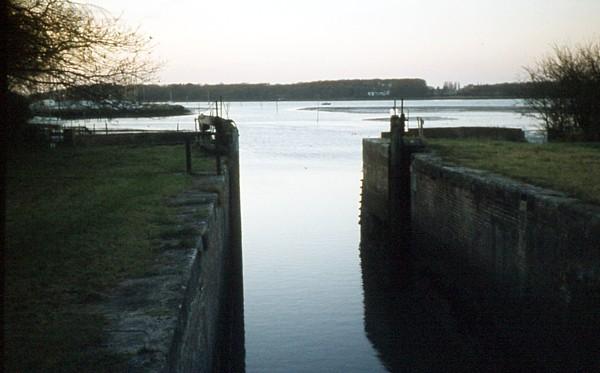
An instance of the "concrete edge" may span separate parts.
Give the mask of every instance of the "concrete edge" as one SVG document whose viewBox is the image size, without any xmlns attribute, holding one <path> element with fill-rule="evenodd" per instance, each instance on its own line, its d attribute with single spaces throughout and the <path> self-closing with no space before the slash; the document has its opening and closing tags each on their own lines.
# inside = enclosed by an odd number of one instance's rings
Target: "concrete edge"
<svg viewBox="0 0 600 373">
<path fill-rule="evenodd" d="M 188 308 L 184 303 L 189 302 L 188 289 L 192 288 L 198 281 L 204 247 L 204 240 L 211 228 L 211 224 L 219 223 L 214 221 L 215 209 L 220 197 L 218 193 L 200 191 L 196 189 L 177 196 L 170 202 L 186 212 L 180 215 L 183 224 L 191 224 L 195 227 L 193 236 L 182 242 L 193 242 L 193 246 L 168 245 L 164 249 L 164 239 L 158 245 L 163 247 L 154 267 L 148 275 L 141 278 L 133 278 L 122 281 L 108 296 L 104 302 L 94 307 L 93 312 L 97 312 L 106 317 L 108 324 L 105 329 L 106 343 L 103 347 L 114 353 L 127 356 L 128 362 L 127 371 L 132 372 L 158 372 L 167 371 L 169 355 L 176 338 L 176 333 L 181 319 L 187 319 L 185 313 Z M 193 215 L 202 210 L 203 217 L 199 219 Z M 204 181 L 208 185 L 219 180 Z"/>
</svg>

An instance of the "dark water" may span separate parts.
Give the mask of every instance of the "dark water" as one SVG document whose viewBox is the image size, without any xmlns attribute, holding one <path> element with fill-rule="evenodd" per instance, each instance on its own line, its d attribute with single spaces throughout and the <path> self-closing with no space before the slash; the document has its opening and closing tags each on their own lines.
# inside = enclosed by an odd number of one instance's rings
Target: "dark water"
<svg viewBox="0 0 600 373">
<path fill-rule="evenodd" d="M 477 341 L 461 330 L 447 295 L 443 294 L 426 275 L 419 273 L 419 269 L 411 258 L 410 251 L 404 252 L 382 240 L 385 235 L 377 221 L 363 211 L 360 248 L 361 266 L 364 293 L 365 331 L 381 361 L 388 370 L 393 372 L 416 371 L 422 372 L 441 371 L 488 371 L 494 367 L 492 360 L 479 346 Z M 409 242 L 403 249 L 410 250 L 411 246 Z"/>
</svg>

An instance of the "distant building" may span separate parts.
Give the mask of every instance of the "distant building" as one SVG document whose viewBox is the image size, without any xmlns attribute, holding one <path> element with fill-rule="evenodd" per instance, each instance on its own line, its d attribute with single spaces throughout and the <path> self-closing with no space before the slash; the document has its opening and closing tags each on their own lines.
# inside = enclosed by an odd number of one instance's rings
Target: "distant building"
<svg viewBox="0 0 600 373">
<path fill-rule="evenodd" d="M 367 95 L 370 97 L 385 97 L 390 95 L 390 90 L 385 90 L 381 91 L 371 91 L 367 92 Z"/>
</svg>

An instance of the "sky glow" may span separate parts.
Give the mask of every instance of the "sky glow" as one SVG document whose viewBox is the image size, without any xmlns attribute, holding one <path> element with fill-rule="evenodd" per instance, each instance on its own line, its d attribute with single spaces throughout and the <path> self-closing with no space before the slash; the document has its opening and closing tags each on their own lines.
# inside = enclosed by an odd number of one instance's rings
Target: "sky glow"
<svg viewBox="0 0 600 373">
<path fill-rule="evenodd" d="M 523 67 L 531 65 L 550 52 L 553 45 L 575 45 L 600 39 L 600 0 L 464 0 L 460 1 L 426 0 L 371 0 L 367 1 L 339 0 L 261 0 L 253 1 L 229 0 L 209 1 L 187 0 L 95 0 L 89 2 L 100 6 L 121 17 L 126 24 L 154 38 L 154 58 L 165 63 L 158 83 L 286 83 L 303 81 L 364 78 L 392 78 L 415 77 L 424 78 L 431 86 L 442 85 L 444 81 L 458 81 L 463 85 L 471 83 L 492 83 L 523 80 L 526 76 Z"/>
</svg>

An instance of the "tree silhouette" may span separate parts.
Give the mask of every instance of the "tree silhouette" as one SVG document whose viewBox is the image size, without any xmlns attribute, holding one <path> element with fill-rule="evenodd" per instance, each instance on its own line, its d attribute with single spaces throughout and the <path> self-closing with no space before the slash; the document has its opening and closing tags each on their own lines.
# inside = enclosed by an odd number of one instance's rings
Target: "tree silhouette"
<svg viewBox="0 0 600 373">
<path fill-rule="evenodd" d="M 145 38 L 136 31 L 125 28 L 120 21 L 101 8 L 65 0 L 9 0 L 7 4 L 7 20 L 4 30 L 6 34 L 6 52 L 8 88 L 12 91 L 25 94 L 35 92 L 81 86 L 96 86 L 116 84 L 125 85 L 149 80 L 157 70 L 157 66 L 148 60 L 150 38 Z"/>
<path fill-rule="evenodd" d="M 527 100 L 542 120 L 550 138 L 558 138 L 568 140 L 581 140 L 596 141 L 600 140 L 600 42 L 597 42 L 571 49 L 566 47 L 554 47 L 554 54 L 541 60 L 536 66 L 527 69 L 531 81 L 537 84 L 540 91 L 537 95 Z"/>
</svg>

